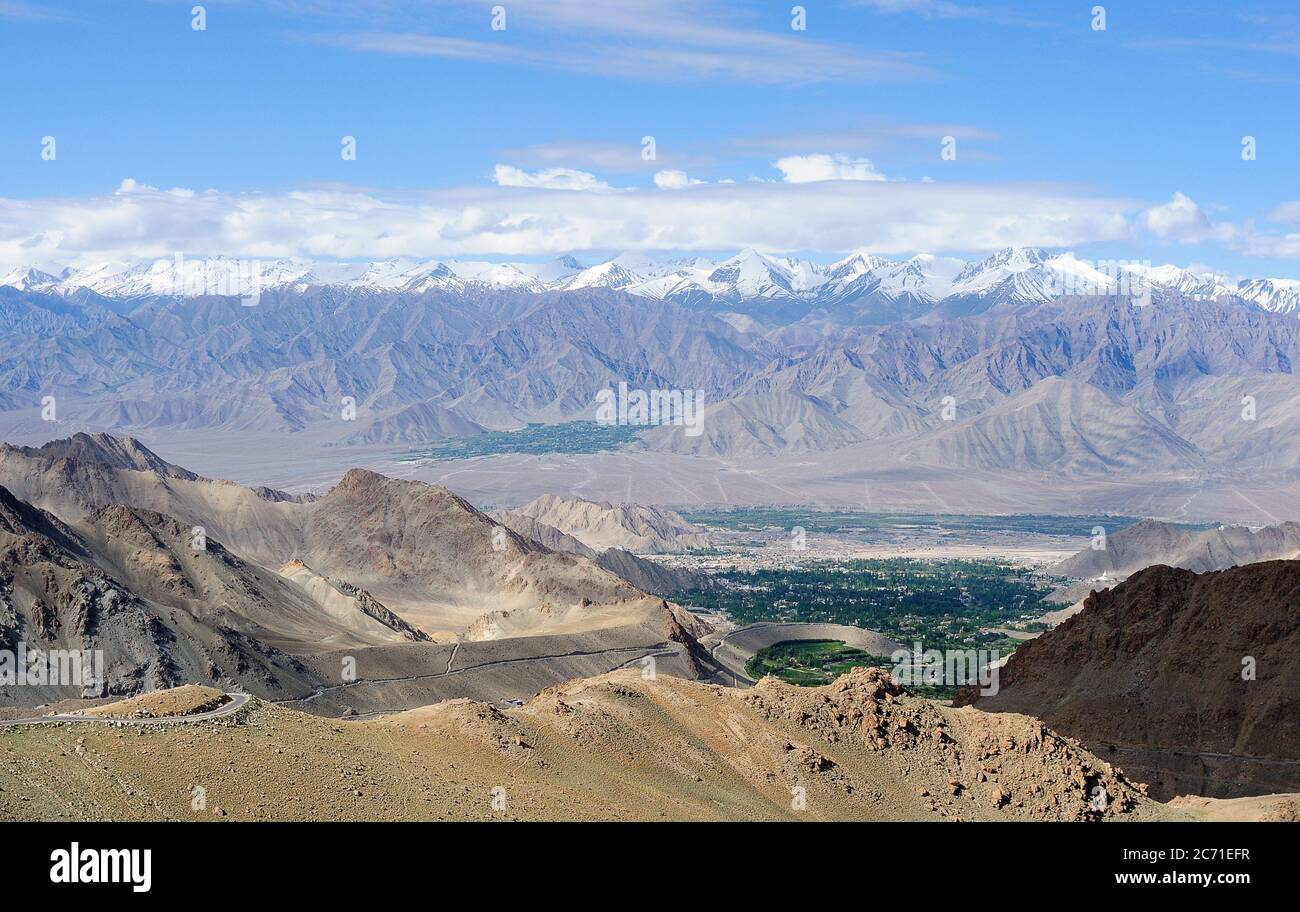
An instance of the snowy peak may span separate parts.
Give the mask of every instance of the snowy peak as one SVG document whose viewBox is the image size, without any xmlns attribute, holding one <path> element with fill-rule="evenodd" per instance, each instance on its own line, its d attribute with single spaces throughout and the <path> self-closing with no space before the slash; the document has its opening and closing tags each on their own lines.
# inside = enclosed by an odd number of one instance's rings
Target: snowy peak
<svg viewBox="0 0 1300 912">
<path fill-rule="evenodd" d="M 616 260 L 611 260 L 583 270 L 565 281 L 561 287 L 567 290 L 596 287 L 622 289 L 642 283 L 645 279 L 620 265 Z"/>
<path fill-rule="evenodd" d="M 536 291 L 545 290 L 545 285 L 540 280 L 522 270 L 519 266 L 512 264 L 480 263 L 453 261 L 450 265 L 453 271 L 466 282 L 481 286 Z"/>
<path fill-rule="evenodd" d="M 829 265 L 824 272 L 824 280 L 826 284 L 843 283 L 867 274 L 876 275 L 887 271 L 901 264 L 875 254 L 855 253 L 844 259 Z"/>
<path fill-rule="evenodd" d="M 0 275 L 0 286 L 7 287 L 13 287 L 23 291 L 41 290 L 56 285 L 60 277 L 33 267 L 18 267 L 3 275 Z"/>
<path fill-rule="evenodd" d="M 1042 303 L 1067 294 L 1104 294 L 1113 292 L 1118 286 L 1114 278 L 1070 254 L 1050 255 L 1038 248 L 1007 248 L 984 260 L 967 266 L 956 277 L 951 292 L 953 296 L 967 296 L 990 300 L 994 303 Z"/>
<path fill-rule="evenodd" d="M 1267 310 L 1277 313 L 1287 313 L 1296 314 L 1300 313 L 1300 280 L 1288 279 L 1256 279 L 1242 281 L 1235 291 L 1237 295 Z"/>
<path fill-rule="evenodd" d="M 946 295 L 951 284 L 952 275 L 950 271 L 946 274 L 941 264 L 937 263 L 933 257 L 916 257 L 905 262 L 896 264 L 882 273 L 881 290 L 893 295 L 908 294 L 931 300 L 937 300 Z"/>
<path fill-rule="evenodd" d="M 946 316 L 978 312 L 1000 304 L 1035 305 L 1068 295 L 1113 294 L 1247 302 L 1273 312 L 1300 314 L 1300 280 L 1259 278 L 1233 285 L 1221 277 L 1168 265 L 1156 266 L 1124 261 L 1093 265 L 1070 254 L 1008 247 L 975 263 L 923 254 L 902 261 L 861 250 L 828 265 L 793 257 L 775 257 L 749 247 L 724 260 L 627 252 L 589 267 L 570 256 L 539 263 L 517 263 L 401 258 L 364 262 L 177 257 L 137 263 L 105 262 L 73 269 L 27 264 L 0 273 L 0 287 L 65 295 L 86 291 L 128 302 L 156 297 L 247 296 L 278 287 L 302 290 L 313 286 L 413 294 L 437 290 L 457 294 L 488 288 L 536 292 L 601 288 L 718 312 L 748 312 L 762 320 L 787 319 L 799 311 L 869 307 L 900 320 L 942 303 Z"/>
<path fill-rule="evenodd" d="M 1042 264 L 1047 258 L 1047 254 L 1039 248 L 1019 248 L 1007 247 L 981 261 L 969 264 L 956 276 L 955 283 L 961 285 L 982 281 L 996 282 L 1009 275 L 1025 271 Z M 983 278 L 988 276 L 997 277 L 991 280 Z"/>
<path fill-rule="evenodd" d="M 730 293 L 739 298 L 793 297 L 794 293 L 794 274 L 787 266 L 750 248 L 746 248 L 735 256 L 721 263 L 709 274 L 708 279 L 723 294 Z"/>
<path fill-rule="evenodd" d="M 922 255 L 903 261 L 892 260 L 876 255 L 859 253 L 826 267 L 824 283 L 818 294 L 829 303 L 843 302 L 868 295 L 872 295 L 892 301 L 911 299 L 919 303 L 935 303 L 949 293 L 955 268 L 955 261 L 944 261 L 932 256 Z"/>
<path fill-rule="evenodd" d="M 434 288 L 446 288 L 461 289 L 463 285 L 453 271 L 444 263 L 436 261 L 426 262 L 403 260 L 392 260 L 373 263 L 348 284 L 375 289 L 419 293 Z M 327 281 L 319 284 L 333 284 Z"/>
<path fill-rule="evenodd" d="M 1121 266 L 1123 271 L 1145 283 L 1153 290 L 1175 292 L 1183 298 L 1215 300 L 1240 294 L 1237 290 L 1213 274 L 1192 272 L 1172 265 L 1154 266 L 1134 263 Z"/>
<path fill-rule="evenodd" d="M 586 268 L 574 256 L 562 256 L 545 263 L 533 265 L 526 271 L 543 284 L 558 284 Z"/>
<path fill-rule="evenodd" d="M 702 257 L 660 257 L 637 251 L 628 251 L 613 257 L 612 262 L 633 273 L 651 279 L 658 278 L 671 274 L 693 271 L 711 271 L 716 264 L 712 261 Z"/>
<path fill-rule="evenodd" d="M 131 265 L 118 262 L 104 262 L 82 270 L 69 270 L 56 289 L 65 294 L 85 289 L 105 297 L 124 299 L 170 296 L 188 297 L 215 296 L 245 296 L 261 289 L 298 283 L 310 274 L 311 263 L 286 259 L 268 261 L 219 257 L 194 259 L 175 257 Z"/>
</svg>

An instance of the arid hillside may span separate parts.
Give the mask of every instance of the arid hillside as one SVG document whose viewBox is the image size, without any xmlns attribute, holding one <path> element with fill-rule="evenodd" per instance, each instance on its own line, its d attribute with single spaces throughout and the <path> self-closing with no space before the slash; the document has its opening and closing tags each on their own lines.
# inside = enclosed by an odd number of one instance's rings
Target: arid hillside
<svg viewBox="0 0 1300 912">
<path fill-rule="evenodd" d="M 693 526 L 676 513 L 670 510 L 633 504 L 617 504 L 545 495 L 511 512 L 558 530 L 597 551 L 615 548 L 644 553 L 667 553 L 709 546 L 710 540 L 703 530 Z"/>
<path fill-rule="evenodd" d="M 527 635 L 617 626 L 642 614 L 644 591 L 584 555 L 558 551 L 498 523 L 444 487 L 386 477 L 360 468 L 348 472 L 322 497 L 301 497 L 199 476 L 168 463 L 133 439 L 84 433 L 34 449 L 0 444 L 0 483 L 18 497 L 71 523 L 96 515 L 102 508 L 123 505 L 165 516 L 182 528 L 199 527 L 239 558 L 272 570 L 296 559 L 351 586 L 360 587 L 407 622 L 444 641 L 462 636 Z M 492 624 L 486 614 L 510 612 L 510 625 Z M 632 567 L 639 580 L 647 576 L 642 567 Z M 623 512 L 647 509 L 625 505 Z M 586 605 L 605 608 L 585 613 Z"/>
<path fill-rule="evenodd" d="M 1195 815 L 1156 803 L 1113 766 L 1029 717 L 947 708 L 907 694 L 878 669 L 858 669 L 821 688 L 799 688 L 768 678 L 751 690 L 740 691 L 662 676 L 650 681 L 631 668 L 547 689 L 519 707 L 455 700 L 369 721 L 330 720 L 255 703 L 220 721 L 175 725 L 75 724 L 0 728 L 0 819 L 149 819 L 768 820 L 1117 820 L 1190 819 Z M 1212 803 L 1198 808 L 1196 816 L 1214 816 Z M 204 807 L 194 808 L 199 788 Z"/>
<path fill-rule="evenodd" d="M 1149 567 L 1112 589 L 1089 596 L 1082 611 L 1050 631 L 1018 648 L 1002 670 L 999 693 L 977 701 L 980 708 L 1031 714 L 1118 763 L 1136 777 L 1150 784 L 1154 795 L 1192 794 L 1227 797 L 1300 790 L 1300 629 L 1300 561 L 1269 561 L 1206 574 L 1162 566 Z"/>
<path fill-rule="evenodd" d="M 1072 604 L 1077 609 L 1090 591 L 1110 588 L 1137 571 L 1159 564 L 1201 572 L 1224 569 L 1269 560 L 1293 560 L 1300 557 L 1300 523 L 1286 522 L 1253 530 L 1244 526 L 1225 526 L 1203 530 L 1151 519 L 1145 519 L 1107 536 L 1104 548 L 1087 548 L 1056 564 L 1055 571 L 1063 576 L 1081 580 L 1050 595 L 1049 601 Z"/>
<path fill-rule="evenodd" d="M 197 681 L 238 684 L 270 698 L 311 690 L 314 683 L 306 669 L 282 650 L 258 638 L 293 639 L 295 623 L 310 623 L 317 637 L 328 638 L 342 628 L 313 612 L 307 597 L 292 599 L 286 583 L 266 579 L 213 541 L 210 550 L 192 551 L 173 521 L 159 515 L 114 508 L 84 519 L 77 529 L 19 499 L 0 486 L 0 647 L 14 654 L 20 646 L 29 654 L 57 650 L 102 654 L 102 666 L 92 685 L 82 673 L 75 682 L 39 680 L 35 683 L 0 685 L 0 705 L 31 705 L 48 700 L 135 693 Z M 359 620 L 370 624 L 371 643 L 402 642 L 402 635 L 359 614 Z M 287 596 L 272 608 L 267 592 Z"/>
<path fill-rule="evenodd" d="M 680 608 L 649 596 L 587 558 L 560 553 L 504 529 L 444 488 L 354 470 L 320 500 L 284 500 L 233 485 L 173 472 L 132 442 L 79 435 L 48 458 L 7 447 L 0 455 L 38 470 L 17 480 L 68 519 L 23 500 L 0 485 L 0 650 L 75 650 L 102 664 L 95 687 L 58 676 L 16 686 L 0 680 L 0 706 L 33 706 L 81 697 L 130 695 L 187 683 L 209 684 L 328 713 L 398 711 L 449 697 L 521 698 L 575 676 L 601 673 L 653 655 L 688 677 L 708 677 L 713 669 L 695 644 L 698 622 Z M 232 534 L 259 555 L 279 550 L 300 556 L 269 566 L 238 552 L 214 534 Z M 519 648 L 460 648 L 463 642 L 508 640 Z M 58 488 L 59 476 L 95 482 L 83 488 Z M 185 521 L 147 506 L 167 504 L 188 516 Z M 415 624 L 443 631 L 443 646 Z"/>
</svg>

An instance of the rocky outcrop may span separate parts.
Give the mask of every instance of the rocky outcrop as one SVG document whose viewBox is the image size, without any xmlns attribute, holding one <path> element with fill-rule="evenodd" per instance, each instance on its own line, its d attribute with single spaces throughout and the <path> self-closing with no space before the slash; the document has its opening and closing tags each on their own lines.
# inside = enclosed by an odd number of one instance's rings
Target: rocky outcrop
<svg viewBox="0 0 1300 912">
<path fill-rule="evenodd" d="M 843 743 L 862 745 L 896 768 L 899 778 L 912 782 L 918 798 L 933 811 L 950 817 L 962 815 L 964 807 L 997 810 L 1014 817 L 1049 820 L 1098 820 L 1123 817 L 1145 801 L 1145 788 L 1131 782 L 1120 770 L 1090 754 L 1075 741 L 1057 734 L 1039 721 L 1025 717 L 989 715 L 970 708 L 955 710 L 911 695 L 880 668 L 855 668 L 830 684 L 815 688 L 795 687 L 768 676 L 742 695 L 743 700 L 769 719 L 792 722 L 832 746 Z"/>
<path fill-rule="evenodd" d="M 1300 790 L 1300 699 L 1294 687 L 1300 679 L 1300 561 L 1269 561 L 1205 574 L 1160 565 L 1143 570 L 1111 590 L 1090 595 L 1082 611 L 1049 632 L 1018 647 L 1001 671 L 999 693 L 978 699 L 978 708 L 1032 714 L 1105 756 L 1116 757 L 1132 775 L 1149 782 L 1156 796 L 1193 793 L 1217 798 Z"/>
<path fill-rule="evenodd" d="M 30 458 L 53 461 L 64 460 L 93 463 L 104 467 L 156 473 L 165 477 L 197 480 L 198 475 L 164 460 L 137 440 L 130 437 L 118 437 L 103 433 L 82 433 L 52 441 L 40 447 L 11 447 L 7 444 L 2 445 Z"/>
<path fill-rule="evenodd" d="M 344 581 L 327 578 L 339 591 L 355 600 L 357 610 L 378 621 L 383 625 L 402 632 L 414 641 L 431 641 L 430 637 L 422 631 L 406 622 L 375 599 L 369 592 Z"/>
</svg>

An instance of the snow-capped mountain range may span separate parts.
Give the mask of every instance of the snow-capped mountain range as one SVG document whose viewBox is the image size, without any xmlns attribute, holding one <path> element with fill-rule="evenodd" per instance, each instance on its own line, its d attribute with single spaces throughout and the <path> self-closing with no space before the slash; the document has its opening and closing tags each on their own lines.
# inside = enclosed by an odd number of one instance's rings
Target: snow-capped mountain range
<svg viewBox="0 0 1300 912">
<path fill-rule="evenodd" d="M 0 292 L 0 431 L 37 437 L 51 419 L 90 429 L 158 435 L 173 442 L 193 432 L 192 449 L 208 446 L 216 433 L 257 446 L 391 448 L 407 452 L 437 441 L 545 424 L 591 421 L 602 390 L 704 390 L 702 433 L 691 437 L 672 425 L 645 428 L 628 444 L 642 467 L 667 454 L 716 480 L 716 463 L 688 463 L 691 458 L 735 460 L 762 478 L 766 460 L 840 453 L 806 472 L 861 491 L 861 472 L 877 472 L 898 488 L 941 485 L 943 499 L 998 491 L 988 503 L 1004 513 L 1020 507 L 1020 479 L 1033 476 L 1052 490 L 1052 510 L 1078 503 L 1070 478 L 1106 478 L 1107 510 L 1146 509 L 1155 490 L 1172 490 L 1168 510 L 1176 510 L 1207 479 L 1243 496 L 1207 492 L 1203 515 L 1236 502 L 1300 506 L 1300 393 L 1293 368 L 1300 360 L 1295 281 L 1228 283 L 1166 267 L 1132 267 L 1115 275 L 1073 256 L 1009 249 L 974 264 L 922 255 L 901 261 L 862 253 L 825 265 L 746 252 L 717 262 L 626 254 L 592 266 L 569 260 L 538 264 L 393 261 L 357 264 L 286 261 L 166 261 L 141 267 L 19 270 Z M 1245 420 L 1243 399 L 1259 412 Z"/>
<path fill-rule="evenodd" d="M 1300 279 L 1250 278 L 1234 284 L 1213 275 L 1196 273 L 1171 265 L 1153 266 L 1136 262 L 1091 263 L 1068 253 L 1051 253 L 1037 248 L 1008 248 L 979 261 L 970 262 L 924 254 L 900 261 L 860 251 L 830 264 L 772 256 L 748 248 L 727 259 L 665 258 L 631 252 L 588 266 L 569 256 L 542 263 L 493 263 L 477 261 L 400 259 L 350 263 L 295 259 L 173 258 L 133 264 L 110 262 L 79 269 L 23 266 L 0 276 L 0 287 L 69 295 L 85 290 L 109 299 L 128 300 L 160 296 L 247 295 L 276 288 L 301 289 L 320 286 L 415 294 L 437 290 L 455 292 L 494 288 L 538 292 L 603 288 L 684 305 L 743 312 L 769 305 L 791 304 L 832 309 L 865 301 L 902 305 L 901 313 L 913 317 L 945 302 L 960 302 L 947 313 L 978 312 L 1000 304 L 1035 304 L 1069 294 L 1177 295 L 1197 299 L 1237 298 L 1274 312 L 1300 313 Z"/>
</svg>

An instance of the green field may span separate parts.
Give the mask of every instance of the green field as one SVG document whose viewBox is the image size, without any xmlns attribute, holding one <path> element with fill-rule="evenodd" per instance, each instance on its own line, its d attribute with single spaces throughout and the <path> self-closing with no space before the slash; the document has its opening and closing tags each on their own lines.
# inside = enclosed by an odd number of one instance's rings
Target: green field
<svg viewBox="0 0 1300 912">
<path fill-rule="evenodd" d="M 847 646 L 844 642 L 832 640 L 799 640 L 779 642 L 761 650 L 746 663 L 746 673 L 755 681 L 770 673 L 789 683 L 804 686 L 817 686 L 829 683 L 842 674 L 855 667 L 892 667 L 888 657 L 873 656 L 859 649 Z"/>
<path fill-rule="evenodd" d="M 901 558 L 810 561 L 797 566 L 751 570 L 734 568 L 711 571 L 720 585 L 717 591 L 679 594 L 679 601 L 724 612 L 738 624 L 766 621 L 840 623 L 878 631 L 908 646 L 919 640 L 927 648 L 995 648 L 1004 653 L 1014 649 L 1016 642 L 1002 635 L 981 633 L 982 628 L 998 627 L 1032 618 L 1043 612 L 1037 604 L 1056 582 L 1023 566 L 984 560 L 925 561 Z"/>
<path fill-rule="evenodd" d="M 453 460 L 505 454 L 549 455 L 554 454 L 584 454 L 617 450 L 635 439 L 635 435 L 644 428 L 628 426 L 604 425 L 589 421 L 575 421 L 556 424 L 530 424 L 517 431 L 491 431 L 471 436 L 454 438 L 430 444 L 427 448 L 405 454 L 396 461 Z"/>
<path fill-rule="evenodd" d="M 1034 514 L 991 516 L 967 515 L 946 515 L 902 512 L 871 512 L 763 507 L 681 512 L 684 517 L 694 523 L 739 532 L 787 530 L 799 525 L 809 533 L 836 533 L 843 534 L 900 531 L 1007 533 L 1028 533 L 1050 535 L 1090 536 L 1093 527 L 1101 525 L 1111 534 L 1135 522 L 1136 518 L 1117 515 L 1040 515 Z M 1208 526 L 1188 526 L 1192 528 L 1208 528 Z"/>
</svg>

